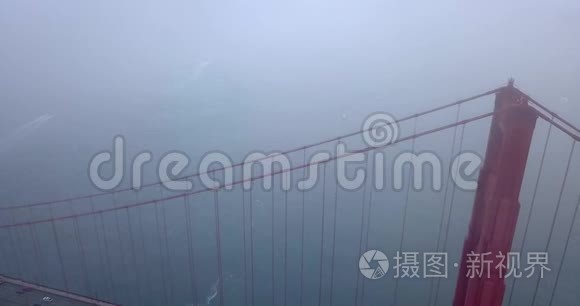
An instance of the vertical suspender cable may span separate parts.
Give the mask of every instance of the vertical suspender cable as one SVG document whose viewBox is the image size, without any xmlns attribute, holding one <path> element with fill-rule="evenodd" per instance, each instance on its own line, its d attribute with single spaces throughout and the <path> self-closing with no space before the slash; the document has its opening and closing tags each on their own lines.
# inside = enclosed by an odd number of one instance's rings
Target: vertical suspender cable
<svg viewBox="0 0 580 306">
<path fill-rule="evenodd" d="M 303 189 L 301 192 L 302 199 L 301 208 L 301 239 L 300 241 L 301 245 L 300 250 L 301 248 L 300 263 L 300 280 L 299 287 L 300 291 L 299 298 L 299 306 L 303 306 L 303 295 L 304 287 L 303 289 L 304 277 L 304 250 L 305 228 L 305 192 Z M 306 147 L 303 150 L 303 164 L 306 164 Z M 303 170 L 303 179 L 306 179 L 306 166 Z"/>
<path fill-rule="evenodd" d="M 190 274 L 191 294 L 193 306 L 197 303 L 198 297 L 196 276 L 195 275 L 196 271 L 195 258 L 193 243 L 193 231 L 191 219 L 191 211 L 189 197 L 186 195 L 184 195 L 184 209 L 186 221 L 186 236 L 188 248 L 188 266 Z"/>
<path fill-rule="evenodd" d="M 366 226 L 364 243 L 365 245 L 364 250 L 368 250 L 369 230 L 370 232 L 371 222 L 371 218 L 373 198 L 373 187 L 371 186 L 369 194 L 369 198 L 368 202 L 369 202 L 367 217 L 366 222 Z M 365 290 L 366 279 L 364 277 L 362 280 L 361 299 L 360 297 L 361 305 L 362 306 L 364 306 Z"/>
<path fill-rule="evenodd" d="M 363 253 L 363 245 L 365 218 L 366 195 L 367 189 L 367 179 L 365 181 L 362 192 L 361 214 L 360 223 L 359 249 L 358 255 Z M 355 297 L 354 306 L 358 305 L 359 290 L 360 274 L 357 269 L 357 274 L 355 289 Z M 365 169 L 367 172 L 367 178 L 369 177 L 368 160 L 369 159 L 365 158 Z"/>
<path fill-rule="evenodd" d="M 43 283 L 47 283 L 48 281 L 47 275 L 41 260 L 39 243 L 38 240 L 36 228 L 35 224 L 31 224 L 30 226 L 30 230 L 31 238 L 33 245 L 35 259 L 37 268 L 41 279 Z M 31 217 L 32 215 L 32 208 L 29 208 L 29 213 Z"/>
<path fill-rule="evenodd" d="M 25 235 L 23 228 L 22 231 L 20 225 L 19 227 L 15 227 L 14 230 L 16 230 L 16 238 L 18 251 L 20 258 L 23 262 L 23 266 L 24 268 L 23 272 L 27 274 L 25 276 L 24 273 L 22 277 L 23 279 L 32 278 L 32 273 L 30 267 L 30 266 L 27 262 L 29 255 L 24 245 L 23 244 L 25 241 L 23 236 Z"/>
<path fill-rule="evenodd" d="M 125 254 L 123 245 L 123 241 L 121 233 L 120 222 L 118 214 L 119 212 L 120 211 L 116 210 L 112 212 L 114 216 L 116 229 L 117 233 L 117 237 L 119 242 L 119 246 L 118 251 L 120 252 L 121 262 L 121 274 L 126 277 L 129 275 L 128 270 L 130 270 L 126 267 L 125 262 L 126 255 Z M 114 208 L 115 207 L 119 206 L 118 205 L 116 194 L 117 193 L 111 193 Z M 133 302 L 136 302 L 136 298 L 133 294 L 131 297 L 129 293 L 127 296 L 128 301 L 129 300 L 133 300 Z"/>
<path fill-rule="evenodd" d="M 249 206 L 250 229 L 250 271 L 251 293 L 251 306 L 255 306 L 255 299 L 254 266 L 254 239 L 253 234 L 254 230 L 253 211 L 253 193 L 251 188 L 249 191 L 249 202 L 250 208 Z"/>
<path fill-rule="evenodd" d="M 559 266 L 557 271 L 556 278 L 553 290 L 552 290 L 550 298 L 549 303 L 550 306 L 554 303 L 553 302 L 557 288 L 559 283 L 561 271 L 564 264 L 566 255 L 571 238 L 572 232 L 577 218 L 578 212 L 580 205 L 580 197 L 579 197 L 574 211 L 573 216 L 568 232 L 565 245 L 563 251 Z"/>
<path fill-rule="evenodd" d="M 16 271 L 19 277 L 24 278 L 24 274 L 23 267 L 21 261 L 22 257 L 22 253 L 19 251 L 19 247 L 20 241 L 18 241 L 18 245 L 17 245 L 14 237 L 13 230 L 17 230 L 16 226 L 15 228 L 9 228 L 7 229 L 9 237 L 11 248 L 13 251 L 13 255 L 16 255 L 12 258 L 14 259 L 17 271 Z M 16 219 L 14 213 L 11 214 L 12 218 L 12 222 L 16 224 Z"/>
<path fill-rule="evenodd" d="M 443 243 L 443 247 L 442 251 L 446 253 L 449 232 L 452 214 L 455 202 L 456 185 L 452 187 L 451 196 L 449 208 L 447 216 L 447 222 L 445 228 L 445 233 Z M 461 135 L 458 148 L 458 153 L 462 153 L 465 129 L 465 124 L 461 124 L 461 131 L 460 135 Z M 440 283 L 439 278 L 435 290 L 435 298 L 434 305 L 436 306 L 438 302 Z"/>
<path fill-rule="evenodd" d="M 173 275 L 173 271 L 170 258 L 168 232 L 167 227 L 167 223 L 166 208 L 167 207 L 163 206 L 159 208 L 162 210 L 162 220 L 163 236 L 165 255 L 164 253 L 165 258 L 164 263 L 166 265 L 167 273 L 166 272 L 167 278 L 168 289 L 169 293 L 168 297 L 168 301 L 170 305 L 174 305 L 174 288 Z"/>
<path fill-rule="evenodd" d="M 15 238 L 16 244 L 15 248 L 16 252 L 17 253 L 19 258 L 18 259 L 22 265 L 22 278 L 24 279 L 28 277 L 28 271 L 27 267 L 26 260 L 25 260 L 27 256 L 25 256 L 26 253 L 23 247 L 22 243 L 23 241 L 21 233 L 20 227 L 16 227 L 14 228 L 15 232 Z"/>
<path fill-rule="evenodd" d="M 453 130 L 452 146 L 451 149 L 449 161 L 449 171 L 446 182 L 443 198 L 440 217 L 439 216 L 439 221 L 438 234 L 436 246 L 436 252 L 439 252 L 441 238 L 442 236 L 443 225 L 447 203 L 449 186 L 451 185 L 451 176 L 452 178 L 451 169 L 451 165 L 452 165 L 455 153 L 455 148 L 457 136 L 457 126 L 455 126 Z M 432 277 L 430 281 L 429 297 L 428 295 L 427 305 L 431 305 L 432 301 L 434 286 L 434 281 Z M 461 108 L 461 104 L 457 106 L 455 121 L 457 123 L 459 119 Z"/>
<path fill-rule="evenodd" d="M 335 182 L 334 206 L 333 217 L 332 245 L 331 257 L 330 284 L 330 292 L 329 305 L 332 306 L 333 304 L 334 277 L 335 252 L 336 250 L 336 229 L 337 221 L 338 199 L 338 187 L 339 189 L 338 179 L 336 179 Z M 337 161 L 335 158 L 335 170 L 337 167 Z"/>
<path fill-rule="evenodd" d="M 7 254 L 7 249 L 3 246 L 7 245 L 3 243 L 0 243 L 0 251 L 1 259 L 0 263 L 2 263 L 1 270 L 0 268 L 0 273 L 9 274 L 9 272 L 8 270 L 4 270 L 4 267 L 8 266 L 8 263 L 10 259 L 10 254 Z M 6 232 L 10 233 L 10 229 L 6 229 Z"/>
<path fill-rule="evenodd" d="M 406 190 L 405 201 L 403 210 L 402 223 L 402 227 L 400 240 L 398 252 L 402 252 L 404 241 L 406 226 L 408 210 L 410 194 L 413 177 L 411 170 L 410 169 L 408 177 L 408 182 Z M 393 305 L 397 306 L 398 302 L 398 296 L 399 278 L 396 278 L 395 282 L 395 286 L 393 298 Z M 414 155 L 415 149 L 416 139 L 414 136 L 412 140 L 411 150 Z M 415 117 L 414 120 L 413 135 L 416 135 L 417 123 L 417 117 Z"/>
<path fill-rule="evenodd" d="M 112 269 L 110 257 L 109 248 L 105 226 L 104 221 L 103 213 L 99 212 L 98 214 L 100 226 L 103 234 L 104 254 L 102 262 L 106 265 L 106 271 L 109 285 L 111 298 L 119 299 L 115 290 L 113 282 Z M 91 196 L 90 201 L 92 213 L 95 211 L 93 198 Z M 93 215 L 95 216 L 95 230 L 98 236 L 97 219 L 97 215 Z M 100 255 L 100 249 L 99 252 Z"/>
<path fill-rule="evenodd" d="M 571 163 L 575 149 L 576 141 L 572 138 L 572 146 L 568 158 L 565 172 L 563 181 L 561 187 L 557 203 L 550 229 L 548 239 L 544 248 L 544 252 L 548 252 L 548 251 L 554 230 L 557 217 L 561 206 L 562 198 L 565 187 L 567 181 Z M 531 306 L 535 305 L 536 300 L 540 282 L 542 277 L 538 277 L 533 295 Z"/>
<path fill-rule="evenodd" d="M 287 306 L 287 282 L 288 262 L 288 190 L 284 191 L 284 301 L 283 306 Z"/>
<path fill-rule="evenodd" d="M 160 266 L 161 268 L 162 280 L 163 296 L 164 306 L 169 306 L 167 292 L 166 269 L 165 271 L 163 256 L 164 258 L 163 252 L 161 226 L 159 219 L 159 215 L 158 210 L 159 203 L 156 201 L 154 202 L 155 212 L 155 220 L 158 239 L 159 249 L 159 257 L 161 260 Z"/>
<path fill-rule="evenodd" d="M 215 220 L 216 241 L 217 251 L 218 275 L 218 284 L 219 302 L 219 306 L 224 306 L 224 282 L 222 260 L 221 242 L 220 223 L 220 214 L 219 209 L 218 190 L 214 191 Z"/>
<path fill-rule="evenodd" d="M 84 244 L 81 235 L 78 221 L 77 217 L 73 217 L 73 225 L 75 241 L 79 250 L 79 252 L 81 263 L 81 268 L 82 270 L 85 289 L 87 290 L 88 295 L 92 294 L 91 286 L 90 284 L 87 266 L 86 253 Z M 74 209 L 72 199 L 69 203 L 70 209 L 72 214 L 74 215 Z"/>
<path fill-rule="evenodd" d="M 140 209 L 137 211 L 138 215 L 138 224 L 140 239 L 140 246 L 142 250 L 143 261 L 144 267 L 149 267 L 147 256 L 145 240 L 146 240 L 146 237 L 143 225 L 144 225 L 143 218 L 143 209 Z M 145 282 L 145 286 L 148 293 L 151 294 L 153 291 L 150 269 L 146 268 L 147 269 L 143 269 L 143 273 L 142 275 Z M 139 203 L 139 189 L 135 189 L 135 203 Z"/>
<path fill-rule="evenodd" d="M 51 225 L 53 234 L 55 238 L 55 243 L 57 248 L 57 252 L 60 268 L 60 270 L 64 285 L 66 291 L 70 291 L 69 290 L 68 280 L 66 276 L 63 257 L 59 238 L 56 229 L 55 221 L 51 219 Z M 50 218 L 53 219 L 54 217 L 53 212 L 52 205 L 49 205 L 50 214 Z"/>
<path fill-rule="evenodd" d="M 5 245 L 4 243 L 0 243 L 0 273 L 4 274 L 8 274 L 6 270 L 4 270 L 4 268 L 8 262 L 8 258 L 6 254 L 5 249 L 3 246 Z"/>
<path fill-rule="evenodd" d="M 319 256 L 319 277 L 318 298 L 318 306 L 322 306 L 322 284 L 323 264 L 324 242 L 325 217 L 326 189 L 326 167 L 327 163 L 323 163 L 323 175 L 322 194 L 322 198 L 321 229 L 321 236 Z"/>
<path fill-rule="evenodd" d="M 528 230 L 536 200 L 537 193 L 544 166 L 544 163 L 553 125 L 551 121 L 548 122 L 549 125 L 546 138 L 544 144 L 539 167 L 538 174 L 536 178 L 535 185 L 531 201 L 530 207 L 527 214 L 526 219 L 522 241 L 519 250 L 519 254 L 522 254 L 527 238 Z M 508 306 L 512 305 L 511 304 L 514 291 L 516 286 L 517 278 L 514 278 L 510 290 L 508 301 Z"/>
<path fill-rule="evenodd" d="M 271 292 L 271 306 L 275 306 L 275 292 L 276 290 L 275 273 L 275 222 L 274 224 L 275 218 L 275 188 L 272 184 L 271 197 Z M 272 177 L 272 181 L 275 179 Z"/>
<path fill-rule="evenodd" d="M 247 255 L 246 234 L 247 230 L 246 219 L 246 208 L 245 191 L 242 185 L 241 189 L 242 191 L 242 229 L 243 261 L 244 283 L 244 306 L 247 306 L 248 300 L 248 278 L 247 259 Z"/>
<path fill-rule="evenodd" d="M 140 279 L 139 266 L 137 260 L 135 248 L 135 244 L 132 229 L 132 225 L 130 212 L 128 208 L 125 208 L 127 217 L 127 222 L 130 246 L 131 255 L 133 263 L 133 267 L 135 271 L 135 283 L 137 291 L 137 300 L 139 305 L 143 305 L 143 293 L 141 289 L 140 283 Z"/>
<path fill-rule="evenodd" d="M 120 226 L 120 223 L 118 215 L 118 210 L 114 210 L 113 213 L 115 220 L 115 224 L 117 233 L 117 237 L 119 241 L 119 249 L 121 256 L 121 267 L 125 268 L 125 256 L 126 257 L 124 252 L 123 243 Z M 118 206 L 117 198 L 116 197 L 116 193 L 112 193 L 113 206 L 116 207 Z M 123 270 L 123 274 L 125 275 L 129 275 L 127 274 L 125 269 L 124 269 Z"/>
</svg>

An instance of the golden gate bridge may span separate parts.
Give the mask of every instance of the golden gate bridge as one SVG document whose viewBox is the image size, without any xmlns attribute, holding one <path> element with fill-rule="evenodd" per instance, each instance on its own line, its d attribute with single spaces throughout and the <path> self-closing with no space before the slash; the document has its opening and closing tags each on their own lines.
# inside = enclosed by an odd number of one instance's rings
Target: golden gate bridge
<svg viewBox="0 0 580 306">
<path fill-rule="evenodd" d="M 374 232 L 371 223 L 380 205 L 381 195 L 368 181 L 357 192 L 344 192 L 330 176 L 337 160 L 359 153 L 383 152 L 402 144 L 410 144 L 413 151 L 417 150 L 416 141 L 451 131 L 451 156 L 464 150 L 466 127 L 484 122 L 489 129 L 484 162 L 479 174 L 477 192 L 471 197 L 470 220 L 462 249 L 456 254 L 459 261 L 453 281 L 453 306 L 492 305 L 555 305 L 559 295 L 578 295 L 573 289 L 562 285 L 563 267 L 578 254 L 570 253 L 578 211 L 578 158 L 574 148 L 580 139 L 580 130 L 533 98 L 517 89 L 511 80 L 508 85 L 396 120 L 396 124 L 413 123 L 413 132 L 385 145 L 363 147 L 347 153 L 311 163 L 306 160 L 307 153 L 351 138 L 366 131 L 361 130 L 287 150 L 279 154 L 302 156 L 302 163 L 291 167 L 238 179 L 215 188 L 200 188 L 185 193 L 164 190 L 162 181 L 146 184 L 140 189 L 126 188 L 50 201 L 20 204 L 1 203 L 0 246 L 0 289 L 15 285 L 21 289 L 0 290 L 0 300 L 3 305 L 28 305 L 13 296 L 50 295 L 64 299 L 72 305 L 181 305 L 185 304 L 254 305 L 403 305 L 406 295 L 420 295 L 422 305 L 442 305 L 451 303 L 451 293 L 445 291 L 445 280 L 429 279 L 421 294 L 404 291 L 405 284 L 399 280 L 373 288 L 388 293 L 378 300 L 369 298 L 371 281 L 361 277 L 353 260 L 351 278 L 339 275 L 337 262 L 345 251 L 338 244 L 342 228 L 356 222 L 357 233 L 349 235 L 357 240 L 348 250 L 358 256 L 368 249 Z M 539 278 L 530 280 L 506 279 L 495 273 L 483 278 L 469 278 L 467 256 L 470 252 L 493 253 L 523 252 L 530 241 L 534 212 L 539 209 L 548 222 L 545 241 L 538 251 L 556 251 L 559 256 L 550 259 L 554 269 L 547 279 Z M 298 177 L 304 176 L 310 166 L 321 166 L 322 182 L 315 190 L 292 193 L 282 190 L 242 190 L 240 185 L 290 173 Z M 451 252 L 450 235 L 460 191 L 452 183 L 448 172 L 439 213 L 435 215 L 435 227 L 428 230 L 436 236 L 436 252 Z M 396 250 L 405 250 L 411 229 L 418 227 L 410 218 L 411 177 L 403 192 L 397 232 Z M 448 110 L 455 110 L 455 119 L 424 130 L 417 130 L 419 120 Z M 470 103 L 494 96 L 495 100 L 491 110 L 461 117 L 462 110 Z M 556 175 L 550 167 L 549 149 L 553 147 L 566 154 L 558 163 L 562 171 Z M 340 218 L 340 199 L 361 196 L 349 209 L 359 214 Z M 178 178 L 191 179 L 210 174 L 218 178 L 228 169 L 223 167 Z M 211 299 L 204 298 L 202 280 L 216 279 Z M 554 198 L 546 199 L 542 189 L 543 184 L 558 185 Z M 531 165 L 529 156 L 538 143 L 539 163 Z M 527 283 L 523 298 L 517 296 L 518 286 Z M 531 187 L 525 192 L 527 205 L 520 205 L 524 186 Z M 236 287 L 225 285 L 230 278 L 238 278 Z M 225 265 L 238 268 L 235 276 L 226 269 Z M 262 209 L 261 200 L 273 206 L 268 210 Z M 211 205 L 211 210 L 200 210 L 198 205 Z M 538 133 L 539 121 L 547 128 Z M 244 163 L 237 163 L 228 168 L 240 168 Z M 211 256 L 201 252 L 210 249 Z"/>
</svg>

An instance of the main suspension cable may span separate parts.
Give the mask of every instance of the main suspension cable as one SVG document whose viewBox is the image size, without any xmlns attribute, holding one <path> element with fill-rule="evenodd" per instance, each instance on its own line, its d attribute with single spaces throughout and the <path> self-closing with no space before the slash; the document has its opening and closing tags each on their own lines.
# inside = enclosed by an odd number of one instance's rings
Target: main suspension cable
<svg viewBox="0 0 580 306">
<path fill-rule="evenodd" d="M 414 118 L 427 115 L 445 109 L 494 94 L 500 91 L 504 87 L 499 87 L 492 90 L 463 99 L 462 99 L 425 111 L 406 116 L 391 123 L 371 127 L 365 130 L 359 130 L 345 134 L 340 136 L 327 139 L 299 147 L 293 148 L 279 153 L 276 155 L 284 155 L 326 144 L 342 139 L 350 137 L 376 129 L 394 124 L 399 124 Z M 0 210 L 19 209 L 25 207 L 33 207 L 54 204 L 65 203 L 72 200 L 86 199 L 134 190 L 132 187 L 119 189 L 98 193 L 84 195 L 57 200 L 38 202 L 18 205 L 4 206 L 0 207 Z M 200 172 L 175 178 L 175 179 L 180 180 L 189 179 L 216 172 L 216 171 L 226 169 L 235 168 L 243 165 L 245 163 L 242 162 L 225 167 L 214 169 L 204 172 Z M 159 181 L 142 185 L 141 188 L 145 188 L 158 185 L 162 185 L 168 181 Z M 270 158 L 270 155 L 256 160 L 259 161 Z"/>
<path fill-rule="evenodd" d="M 253 177 L 238 180 L 224 185 L 220 188 L 230 187 L 254 181 L 288 172 L 292 172 L 300 169 L 317 165 L 323 164 L 358 154 L 376 150 L 394 145 L 417 138 L 427 136 L 453 127 L 459 125 L 464 125 L 468 123 L 481 120 L 504 111 L 495 111 L 476 116 L 454 123 L 449 124 L 435 128 L 412 135 L 400 138 L 396 140 L 380 146 L 371 146 L 351 151 L 339 156 L 332 156 L 326 159 L 280 170 L 265 174 L 252 176 Z M 78 213 L 74 215 L 67 215 L 63 216 L 31 221 L 9 224 L 0 225 L 0 229 L 15 227 L 31 224 L 35 224 L 69 219 L 71 218 L 89 215 L 96 213 L 102 213 L 115 211 L 127 208 L 131 208 L 149 205 L 159 202 L 164 204 L 170 200 L 176 199 L 188 195 L 199 194 L 215 190 L 215 188 L 207 188 L 151 200 L 123 205 L 91 212 Z"/>
</svg>

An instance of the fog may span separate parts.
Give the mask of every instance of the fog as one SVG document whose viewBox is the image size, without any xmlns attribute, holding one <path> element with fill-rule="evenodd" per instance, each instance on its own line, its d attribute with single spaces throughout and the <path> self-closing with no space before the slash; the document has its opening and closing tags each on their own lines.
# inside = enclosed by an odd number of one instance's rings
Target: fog
<svg viewBox="0 0 580 306">
<path fill-rule="evenodd" d="M 4 197 L 45 199 L 44 194 L 32 195 L 24 192 L 22 181 L 37 187 L 63 183 L 61 187 L 86 175 L 84 165 L 92 154 L 110 147 L 114 134 L 126 135 L 130 148 L 146 148 L 156 153 L 179 149 L 193 154 L 212 149 L 244 152 L 255 149 L 283 149 L 280 145 L 304 143 L 358 128 L 364 116 L 374 111 L 384 111 L 401 116 L 502 85 L 513 76 L 518 86 L 575 122 L 580 96 L 576 83 L 580 78 L 579 4 L 575 1 L 496 1 L 483 4 L 467 4 L 461 1 L 429 2 L 403 4 L 380 1 L 295 1 L 285 4 L 268 1 L 127 1 L 123 2 L 103 1 L 91 3 L 75 1 L 2 1 L 0 5 L 0 99 L 2 106 L 0 129 L 1 140 L 8 139 L 21 126 L 41 116 L 55 117 L 21 139 L 11 141 L 10 149 L 2 149 L 2 160 L 12 160 L 3 169 L 2 190 Z"/>
<path fill-rule="evenodd" d="M 207 152 L 221 150 L 238 162 L 250 151 L 280 151 L 359 130 L 365 117 L 376 111 L 387 112 L 398 118 L 505 85 L 510 77 L 516 79 L 515 85 L 576 125 L 580 125 L 580 2 L 572 0 L 543 1 L 531 0 L 473 2 L 459 1 L 349 1 L 337 0 L 299 1 L 204 1 L 190 0 L 150 1 L 0 0 L 0 200 L 2 206 L 41 201 L 98 192 L 87 175 L 90 159 L 99 152 L 111 149 L 116 134 L 126 138 L 127 158 L 147 149 L 157 160 L 169 151 L 185 152 L 193 162 L 185 174 L 195 172 L 198 160 Z M 538 243 L 530 248 L 543 249 L 571 142 L 559 133 L 550 142 L 541 202 L 535 221 Z M 548 126 L 539 120 L 521 201 L 529 203 Z M 468 127 L 465 148 L 484 153 L 489 121 Z M 438 151 L 447 161 L 452 130 L 442 135 L 417 141 L 417 149 Z M 393 231 L 377 228 L 376 244 L 386 237 L 399 238 L 401 209 L 383 211 Z M 469 219 L 470 207 L 459 208 L 457 230 L 451 229 L 454 253 L 459 251 Z M 576 196 L 572 187 L 580 182 L 577 151 L 564 199 L 568 217 Z M 430 225 L 436 226 L 439 212 L 415 210 L 424 226 L 410 229 L 408 237 L 420 237 Z M 417 124 L 420 130 L 449 123 L 454 119 L 454 109 Z M 491 97 L 463 111 L 462 118 L 493 108 Z M 145 169 L 145 182 L 156 182 L 154 162 Z M 410 197 L 418 204 L 431 195 L 417 192 Z M 411 286 L 406 289 L 408 306 L 416 304 Z M 205 275 L 200 287 L 209 288 L 216 278 Z M 569 304 L 580 296 L 572 291 L 561 299 Z M 344 227 L 344 241 L 355 241 L 356 237 Z M 405 193 L 384 196 L 402 202 Z M 470 204 L 473 192 L 458 193 Z M 418 239 L 414 244 L 422 250 L 432 250 Z M 400 126 L 404 134 L 411 134 L 411 124 Z M 444 299 L 449 300 L 453 284 L 450 280 Z M 344 217 L 344 221 L 355 228 L 358 221 Z M 360 190 L 344 197 L 358 200 Z M 578 276 L 568 276 L 569 283 L 578 284 Z M 123 179 L 122 188 L 130 185 L 129 175 Z M 317 198 L 322 190 L 314 190 L 309 199 Z M 318 210 L 308 217 L 316 224 Z M 428 282 L 417 285 L 422 290 L 428 287 Z M 204 232 L 203 219 L 197 226 Z M 379 293 L 374 301 L 383 301 Z"/>
</svg>

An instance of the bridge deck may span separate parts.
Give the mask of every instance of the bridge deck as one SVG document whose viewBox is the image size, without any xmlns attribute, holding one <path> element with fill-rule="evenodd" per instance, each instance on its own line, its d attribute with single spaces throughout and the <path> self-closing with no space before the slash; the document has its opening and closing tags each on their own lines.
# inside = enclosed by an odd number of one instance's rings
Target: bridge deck
<svg viewBox="0 0 580 306">
<path fill-rule="evenodd" d="M 116 304 L 106 302 L 83 296 L 47 287 L 0 275 L 0 305 L 11 306 L 15 306 L 24 305 L 29 306 L 36 305 L 83 306 L 91 305 L 106 306 L 116 306 Z M 43 298 L 48 298 L 48 301 L 44 301 Z"/>
</svg>

